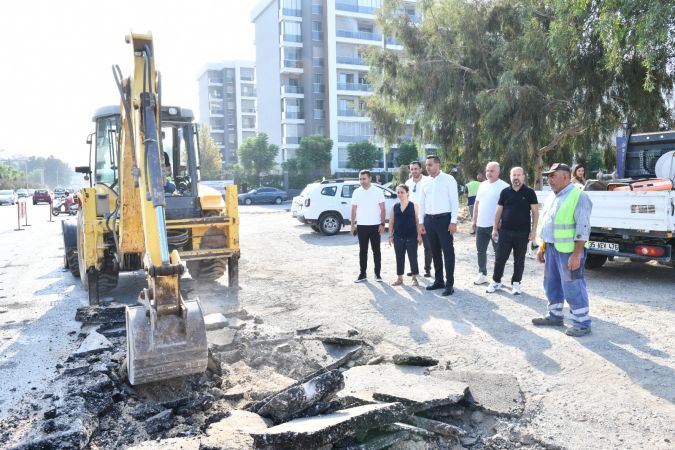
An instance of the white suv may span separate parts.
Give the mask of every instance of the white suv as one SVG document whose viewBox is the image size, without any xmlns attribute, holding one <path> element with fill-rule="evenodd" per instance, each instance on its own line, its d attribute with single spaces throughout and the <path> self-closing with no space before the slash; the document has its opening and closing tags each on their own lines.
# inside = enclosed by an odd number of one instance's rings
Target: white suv
<svg viewBox="0 0 675 450">
<path fill-rule="evenodd" d="M 325 235 L 334 235 L 338 233 L 343 225 L 349 225 L 351 217 L 351 200 L 354 190 L 360 186 L 359 181 L 354 179 L 339 179 L 335 180 L 327 180 L 307 185 L 300 195 L 293 199 L 291 210 L 293 216 L 303 223 L 311 226 L 314 231 L 323 233 Z M 390 210 L 397 201 L 396 192 L 374 183 L 372 187 L 384 190 L 386 219 L 388 222 Z"/>
</svg>

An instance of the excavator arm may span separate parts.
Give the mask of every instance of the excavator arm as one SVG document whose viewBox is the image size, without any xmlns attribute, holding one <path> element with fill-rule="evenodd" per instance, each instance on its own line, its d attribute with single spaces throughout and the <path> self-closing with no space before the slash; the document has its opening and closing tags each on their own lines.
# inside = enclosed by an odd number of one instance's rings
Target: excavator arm
<svg viewBox="0 0 675 450">
<path fill-rule="evenodd" d="M 121 95 L 120 160 L 120 195 L 122 210 L 120 216 L 121 246 L 133 247 L 138 244 L 138 238 L 142 236 L 144 247 L 143 265 L 147 276 L 147 286 L 139 296 L 140 306 L 129 306 L 126 311 L 127 329 L 128 374 L 131 385 L 172 378 L 205 371 L 207 364 L 207 346 L 203 315 L 198 301 L 185 301 L 180 294 L 180 277 L 184 269 L 177 251 L 169 251 L 165 213 L 166 202 L 164 188 L 165 179 L 162 169 L 164 159 L 160 145 L 160 103 L 159 74 L 155 71 L 152 36 L 133 33 L 127 40 L 134 48 L 134 74 L 123 81 L 119 68 L 113 68 Z"/>
</svg>

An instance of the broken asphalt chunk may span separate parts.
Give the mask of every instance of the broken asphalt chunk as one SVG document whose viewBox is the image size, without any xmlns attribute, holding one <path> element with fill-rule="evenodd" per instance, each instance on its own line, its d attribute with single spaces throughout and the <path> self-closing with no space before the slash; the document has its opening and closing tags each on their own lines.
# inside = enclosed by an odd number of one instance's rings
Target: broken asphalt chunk
<svg viewBox="0 0 675 450">
<path fill-rule="evenodd" d="M 338 395 L 342 397 L 351 396 L 367 401 L 376 401 L 399 402 L 405 405 L 413 412 L 422 411 L 439 406 L 455 404 L 464 398 L 468 390 L 468 384 L 454 380 L 445 380 L 440 378 L 424 375 L 422 368 L 404 367 L 389 365 L 366 366 L 353 367 L 343 373 L 345 380 L 345 387 Z"/>
<path fill-rule="evenodd" d="M 75 320 L 87 324 L 99 324 L 122 323 L 126 323 L 125 312 L 126 305 L 116 304 L 111 304 L 107 306 L 86 306 L 78 308 L 76 313 Z"/>
<path fill-rule="evenodd" d="M 344 382 L 342 374 L 339 370 L 332 370 L 309 380 L 304 383 L 290 387 L 278 393 L 263 405 L 257 412 L 261 416 L 270 418 L 276 423 L 281 423 L 298 414 L 310 408 L 319 402 L 330 399 L 338 391 L 344 387 Z"/>
<path fill-rule="evenodd" d="M 258 447 L 270 446 L 272 448 L 317 448 L 323 445 L 335 442 L 347 436 L 354 436 L 364 433 L 368 430 L 398 421 L 407 415 L 405 408 L 401 403 L 385 403 L 368 405 L 342 410 L 329 414 L 307 418 L 297 419 L 273 427 L 261 432 L 250 433 Z"/>
<path fill-rule="evenodd" d="M 207 331 L 207 339 L 209 348 L 216 351 L 220 351 L 224 350 L 231 349 L 236 335 L 237 331 L 232 329 L 226 328 L 215 330 Z"/>
<path fill-rule="evenodd" d="M 215 313 L 209 314 L 204 316 L 205 327 L 207 331 L 212 330 L 222 329 L 227 325 L 228 321 L 226 317 L 221 313 Z"/>
<path fill-rule="evenodd" d="M 72 355 L 76 357 L 81 357 L 101 353 L 112 348 L 113 346 L 111 342 L 104 336 L 93 330 L 84 340 L 79 347 Z"/>
<path fill-rule="evenodd" d="M 393 363 L 399 365 L 417 366 L 428 367 L 437 365 L 439 361 L 436 359 L 427 356 L 423 356 L 406 354 L 397 354 L 392 357 Z"/>
</svg>

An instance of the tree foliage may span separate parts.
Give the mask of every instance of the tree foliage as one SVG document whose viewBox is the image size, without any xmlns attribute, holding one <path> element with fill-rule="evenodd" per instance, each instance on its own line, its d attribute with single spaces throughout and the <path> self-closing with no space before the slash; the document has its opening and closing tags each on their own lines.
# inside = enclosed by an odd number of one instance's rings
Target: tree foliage
<svg viewBox="0 0 675 450">
<path fill-rule="evenodd" d="M 419 158 L 419 152 L 417 147 L 415 143 L 410 141 L 404 141 L 398 144 L 398 151 L 397 155 L 395 159 L 396 166 L 409 165 L 411 161 L 418 160 Z"/>
<path fill-rule="evenodd" d="M 262 175 L 272 170 L 276 164 L 275 159 L 279 150 L 278 146 L 272 144 L 268 144 L 268 136 L 264 133 L 259 133 L 254 137 L 248 138 L 238 149 L 239 164 L 243 168 L 244 172 L 255 184 L 259 184 Z"/>
<path fill-rule="evenodd" d="M 300 141 L 299 147 L 296 151 L 297 165 L 298 171 L 313 176 L 329 176 L 331 172 L 330 165 L 332 157 L 332 153 L 333 141 L 320 135 L 304 136 Z"/>
<path fill-rule="evenodd" d="M 200 153 L 199 157 L 200 163 L 200 170 L 201 178 L 205 180 L 216 180 L 222 178 L 222 160 L 220 150 L 211 137 L 209 129 L 207 126 L 202 126 L 199 131 L 199 147 Z"/>
<path fill-rule="evenodd" d="M 359 170 L 369 170 L 373 168 L 379 156 L 379 152 L 376 146 L 367 141 L 361 141 L 363 142 L 350 143 L 347 148 L 348 154 L 348 168 Z"/>
<path fill-rule="evenodd" d="M 419 0 L 416 5 L 423 19 L 418 25 L 400 13 L 400 0 L 384 0 L 378 19 L 385 33 L 394 35 L 404 45 L 403 53 L 373 48 L 367 57 L 374 73 L 375 95 L 367 102 L 375 125 L 380 127 L 411 120 L 420 139 L 440 145 L 439 154 L 447 161 L 460 161 L 464 173 L 476 173 L 488 159 L 500 160 L 503 166 L 521 165 L 534 172 L 537 180 L 545 162 L 571 161 L 573 153 L 580 156 L 600 148 L 605 151 L 605 161 L 611 163 L 611 137 L 624 122 L 642 131 L 652 131 L 673 125 L 673 113 L 667 109 L 666 98 L 673 92 L 673 32 L 675 28 L 672 5 L 665 1 L 615 0 L 604 2 L 589 0 L 534 0 L 525 2 L 513 0 L 477 2 L 469 0 Z"/>
</svg>

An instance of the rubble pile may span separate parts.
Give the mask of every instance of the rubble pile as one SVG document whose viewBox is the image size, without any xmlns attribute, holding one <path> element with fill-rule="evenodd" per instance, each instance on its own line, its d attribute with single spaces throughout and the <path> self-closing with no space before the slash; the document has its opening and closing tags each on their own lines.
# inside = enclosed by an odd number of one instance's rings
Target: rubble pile
<svg viewBox="0 0 675 450">
<path fill-rule="evenodd" d="M 290 332 L 271 326 L 243 310 L 226 314 L 211 314 L 205 317 L 209 344 L 209 367 L 205 374 L 131 387 L 126 379 L 124 305 L 79 308 L 77 317 L 82 323 L 80 347 L 56 370 L 60 371 L 52 392 L 44 392 L 42 405 L 30 404 L 22 417 L 32 419 L 30 429 L 11 430 L 9 425 L 0 426 L 0 438 L 13 449 L 68 448 L 295 449 L 299 448 L 344 449 L 424 449 L 541 448 L 546 446 L 533 437 L 518 431 L 518 422 L 524 410 L 524 399 L 515 376 L 446 370 L 438 366 L 438 360 L 421 355 L 377 355 L 371 345 L 353 328 L 342 334 L 331 334 L 319 324 Z"/>
</svg>

